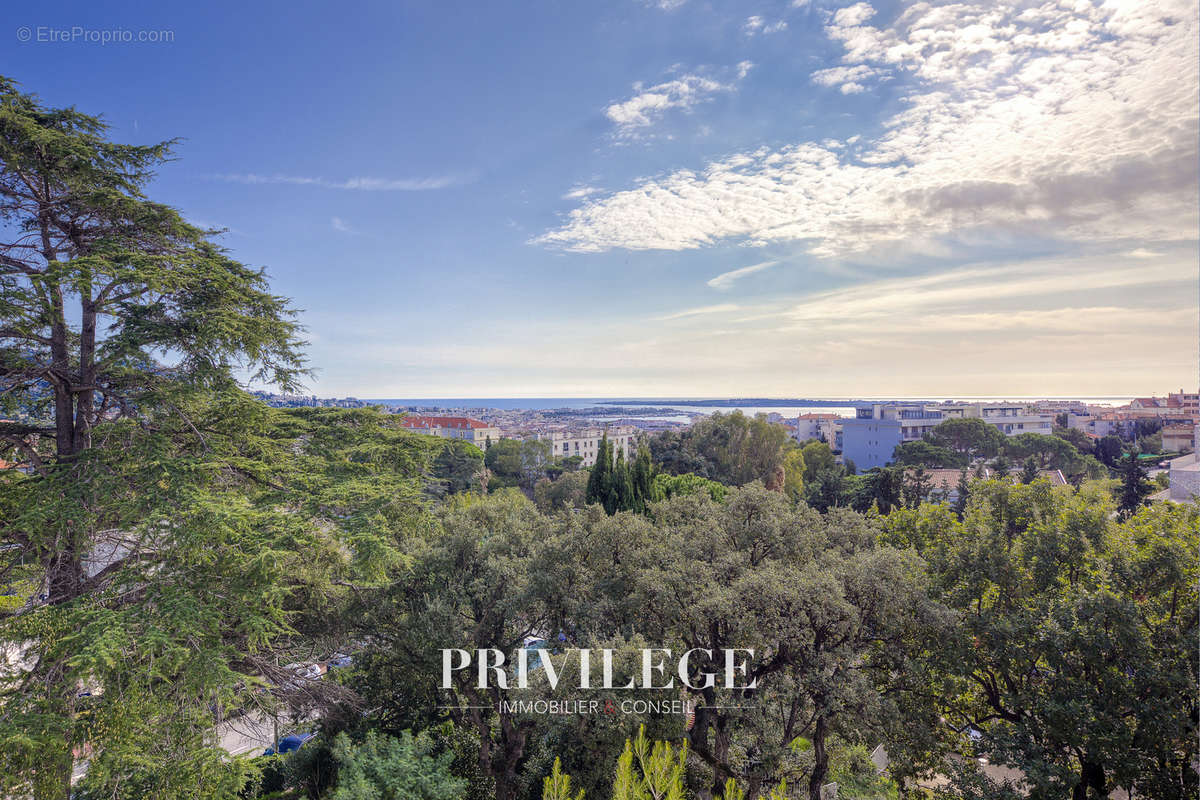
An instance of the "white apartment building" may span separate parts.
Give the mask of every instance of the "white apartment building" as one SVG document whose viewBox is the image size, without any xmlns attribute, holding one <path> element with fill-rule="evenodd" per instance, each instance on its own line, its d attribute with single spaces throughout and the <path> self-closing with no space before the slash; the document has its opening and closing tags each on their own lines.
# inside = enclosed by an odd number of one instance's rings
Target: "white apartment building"
<svg viewBox="0 0 1200 800">
<path fill-rule="evenodd" d="M 947 417 L 980 418 L 993 425 L 1001 432 L 1010 436 L 1028 433 L 1052 434 L 1056 414 L 1031 411 L 1025 404 L 1003 403 L 969 403 L 935 406 Z"/>
<path fill-rule="evenodd" d="M 941 407 L 919 404 L 875 404 L 870 407 L 859 407 L 854 418 L 841 419 L 843 459 L 852 461 L 859 471 L 884 466 L 891 462 L 896 446 L 904 442 L 919 440 L 930 430 L 945 420 Z"/>
<path fill-rule="evenodd" d="M 837 414 L 829 413 L 805 413 L 799 415 L 796 421 L 793 437 L 797 442 L 803 442 L 812 439 L 825 439 L 832 447 L 835 440 L 835 429 L 839 426 L 841 418 Z"/>
<path fill-rule="evenodd" d="M 1200 496 L 1200 455 L 1193 453 L 1171 460 L 1169 467 L 1169 487 L 1167 491 L 1168 499 L 1180 502 L 1189 502 Z M 1200 425 L 1195 425 L 1194 430 L 1194 436 L 1200 440 Z"/>
<path fill-rule="evenodd" d="M 587 467 L 595 464 L 597 451 L 601 440 L 606 433 L 615 455 L 621 452 L 628 463 L 636 454 L 636 441 L 638 430 L 635 426 L 611 426 L 606 429 L 586 429 L 575 431 L 556 431 L 538 434 L 535 438 L 551 443 L 551 458 L 565 458 L 573 456 L 581 456 L 581 465 Z"/>
<path fill-rule="evenodd" d="M 403 426 L 416 432 L 448 438 L 454 438 L 468 441 L 485 451 L 493 444 L 499 441 L 501 437 L 500 429 L 485 422 L 467 417 L 445 416 L 434 416 L 407 414 L 402 419 Z"/>
<path fill-rule="evenodd" d="M 1068 427 L 1078 429 L 1100 438 L 1110 435 L 1123 435 L 1127 426 L 1110 413 L 1099 416 L 1068 414 Z"/>
</svg>

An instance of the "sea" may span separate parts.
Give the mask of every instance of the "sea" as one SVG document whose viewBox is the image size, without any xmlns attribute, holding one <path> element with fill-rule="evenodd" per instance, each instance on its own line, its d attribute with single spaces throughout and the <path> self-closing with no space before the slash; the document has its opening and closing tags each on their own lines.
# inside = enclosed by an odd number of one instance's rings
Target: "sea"
<svg viewBox="0 0 1200 800">
<path fill-rule="evenodd" d="M 991 397 L 962 396 L 952 397 L 824 398 L 786 399 L 755 398 L 739 399 L 715 398 L 638 398 L 603 397 L 543 398 L 407 398 L 369 399 L 365 401 L 393 407 L 412 407 L 424 409 L 480 409 L 523 410 L 588 409 L 609 406 L 628 408 L 644 407 L 677 410 L 679 414 L 637 414 L 637 418 L 688 422 L 693 414 L 729 413 L 737 409 L 748 415 L 777 413 L 784 417 L 793 417 L 807 413 L 832 413 L 842 416 L 854 416 L 858 408 L 881 402 L 1030 402 L 1045 400 L 1080 402 L 1089 405 L 1118 406 L 1130 403 L 1131 396 L 1073 397 Z M 632 415 L 615 415 L 610 418 L 615 419 Z M 594 419 L 606 419 L 604 415 Z"/>
</svg>

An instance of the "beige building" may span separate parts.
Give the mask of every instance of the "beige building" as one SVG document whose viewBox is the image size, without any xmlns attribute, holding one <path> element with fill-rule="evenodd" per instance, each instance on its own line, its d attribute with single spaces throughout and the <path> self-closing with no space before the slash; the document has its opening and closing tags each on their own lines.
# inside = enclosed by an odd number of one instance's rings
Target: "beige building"
<svg viewBox="0 0 1200 800">
<path fill-rule="evenodd" d="M 502 437 L 500 429 L 482 421 L 466 417 L 444 416 L 433 416 L 406 414 L 402 419 L 403 426 L 416 432 L 448 438 L 462 439 L 470 442 L 485 451 Z"/>
<path fill-rule="evenodd" d="M 1194 449 L 1195 439 L 1194 427 L 1187 425 L 1172 425 L 1161 428 L 1162 446 L 1163 452 L 1181 452 Z"/>
<path fill-rule="evenodd" d="M 835 429 L 840 425 L 841 419 L 838 414 L 828 413 L 805 413 L 799 415 L 795 423 L 793 438 L 800 443 L 812 439 L 819 439 L 823 438 L 832 446 L 835 440 Z"/>
<path fill-rule="evenodd" d="M 1011 436 L 1027 433 L 1039 433 L 1048 435 L 1053 432 L 1055 414 L 1032 411 L 1025 404 L 1001 403 L 972 403 L 937 406 L 948 417 L 980 418 L 996 427 L 1002 433 Z"/>
<path fill-rule="evenodd" d="M 614 458 L 617 453 L 622 453 L 627 462 L 636 454 L 636 441 L 638 430 L 635 426 L 613 426 L 606 429 L 587 429 L 575 431 L 556 431 L 538 434 L 537 439 L 550 442 L 552 458 L 565 458 L 573 456 L 581 456 L 581 466 L 590 466 L 595 463 L 597 450 L 602 437 L 607 433 L 608 440 L 613 446 Z"/>
</svg>

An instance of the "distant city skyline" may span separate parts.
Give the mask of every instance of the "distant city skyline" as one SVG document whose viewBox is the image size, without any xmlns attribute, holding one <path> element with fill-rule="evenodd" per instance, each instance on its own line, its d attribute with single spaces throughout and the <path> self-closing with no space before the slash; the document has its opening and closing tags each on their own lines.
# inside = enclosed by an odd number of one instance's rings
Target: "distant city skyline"
<svg viewBox="0 0 1200 800">
<path fill-rule="evenodd" d="M 1128 3 L 916 4 L 814 0 L 619 0 L 614 3 L 364 4 L 352 15 L 314 3 L 218 3 L 202 6 L 64 2 L 10 19 L 4 71 L 46 102 L 104 114 L 119 142 L 183 139 L 149 191 L 199 224 L 229 229 L 219 240 L 238 260 L 268 269 L 274 291 L 294 298 L 308 332 L 312 395 L 376 398 L 431 397 L 1082 397 L 1160 394 L 1200 383 L 1200 210 L 1197 4 L 1192 0 Z M 13 39 L 16 26 L 171 31 L 170 41 L 97 44 Z"/>
</svg>

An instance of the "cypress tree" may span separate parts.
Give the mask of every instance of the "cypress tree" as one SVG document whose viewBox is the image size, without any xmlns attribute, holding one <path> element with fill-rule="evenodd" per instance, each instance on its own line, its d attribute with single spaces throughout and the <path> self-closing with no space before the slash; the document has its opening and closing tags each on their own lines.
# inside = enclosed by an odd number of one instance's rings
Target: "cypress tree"
<svg viewBox="0 0 1200 800">
<path fill-rule="evenodd" d="M 649 449 L 644 444 L 639 446 L 637 455 L 633 465 L 632 478 L 635 501 L 634 510 L 641 512 L 645 511 L 648 503 L 653 501 L 653 462 Z"/>
<path fill-rule="evenodd" d="M 623 451 L 617 451 L 613 473 L 613 488 L 612 499 L 613 513 L 618 510 L 634 510 L 636 502 L 636 497 L 630 469 L 626 462 Z"/>
<path fill-rule="evenodd" d="M 610 466 L 607 437 L 605 433 L 598 445 L 595 462 L 591 468 L 586 491 L 586 500 L 588 504 L 596 503 L 604 505 L 607 491 L 610 481 L 608 473 Z"/>
<path fill-rule="evenodd" d="M 968 473 L 967 468 L 963 466 L 956 489 L 957 495 L 953 508 L 957 518 L 961 521 L 964 517 L 969 492 Z"/>
</svg>

